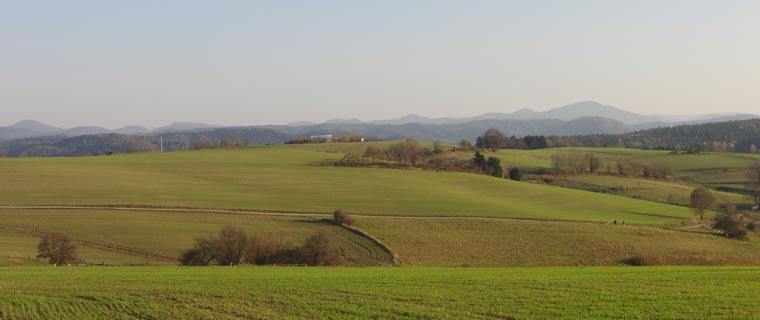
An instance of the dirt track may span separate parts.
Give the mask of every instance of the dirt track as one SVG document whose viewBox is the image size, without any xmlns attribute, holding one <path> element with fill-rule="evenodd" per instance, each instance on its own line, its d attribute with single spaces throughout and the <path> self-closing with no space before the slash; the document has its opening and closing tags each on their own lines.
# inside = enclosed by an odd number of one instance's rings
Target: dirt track
<svg viewBox="0 0 760 320">
<path fill-rule="evenodd" d="M 21 205 L 0 205 L 0 210 L 8 209 L 27 210 L 33 209 L 42 210 L 104 210 L 127 211 L 167 212 L 182 213 L 209 213 L 232 214 L 243 214 L 273 216 L 300 217 L 328 217 L 332 215 L 325 213 L 281 212 L 252 211 L 244 210 L 218 209 L 180 208 L 150 207 L 110 206 L 74 206 L 52 205 L 33 206 Z M 504 221 L 541 222 L 554 223 L 580 223 L 603 224 L 600 222 L 557 220 L 551 220 L 512 218 L 485 217 L 469 216 L 413 216 L 391 215 L 370 215 L 354 214 L 355 217 L 364 218 L 400 219 L 441 220 L 471 220 Z"/>
</svg>

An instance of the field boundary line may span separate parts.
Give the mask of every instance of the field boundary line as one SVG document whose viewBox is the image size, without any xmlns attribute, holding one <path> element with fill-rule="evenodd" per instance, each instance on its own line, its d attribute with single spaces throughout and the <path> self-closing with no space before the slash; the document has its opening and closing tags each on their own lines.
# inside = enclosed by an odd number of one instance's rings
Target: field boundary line
<svg viewBox="0 0 760 320">
<path fill-rule="evenodd" d="M 86 210 L 119 211 L 162 212 L 185 213 L 208 213 L 231 214 L 243 214 L 269 216 L 294 217 L 330 217 L 331 213 L 312 213 L 298 212 L 251 210 L 223 209 L 183 208 L 161 207 L 114 206 L 92 206 L 70 205 L 0 205 L 0 210 Z M 488 221 L 506 221 L 529 222 L 560 223 L 610 224 L 608 222 L 575 220 L 551 219 L 511 218 L 495 217 L 473 216 L 426 216 L 392 215 L 363 214 L 355 213 L 353 217 L 364 218 L 391 219 L 441 220 L 465 220 Z"/>
<path fill-rule="evenodd" d="M 389 246 L 377 238 L 365 231 L 359 228 L 352 226 L 342 225 L 340 226 L 346 229 L 366 238 L 380 247 L 391 255 L 391 263 L 395 266 L 400 264 L 400 259 L 398 254 Z"/>
</svg>

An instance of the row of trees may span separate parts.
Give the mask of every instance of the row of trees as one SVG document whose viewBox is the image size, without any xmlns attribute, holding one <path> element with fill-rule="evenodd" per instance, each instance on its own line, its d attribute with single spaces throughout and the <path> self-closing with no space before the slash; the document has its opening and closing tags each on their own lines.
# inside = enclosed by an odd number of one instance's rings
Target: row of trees
<svg viewBox="0 0 760 320">
<path fill-rule="evenodd" d="M 488 174 L 500 178 L 505 176 L 504 167 L 498 157 L 486 157 L 477 150 L 471 159 L 462 158 L 455 153 L 456 149 L 448 153 L 439 142 L 434 142 L 432 149 L 422 147 L 417 141 L 408 140 L 391 145 L 385 150 L 373 145 L 368 146 L 365 150 L 364 157 L 370 159 L 373 165 L 378 160 L 392 161 L 400 165 L 406 165 L 426 169 L 469 172 Z M 360 166 L 365 164 L 360 157 L 348 154 L 340 161 L 338 165 L 351 166 Z M 522 180 L 522 172 L 513 166 L 509 172 L 508 177 L 514 180 Z M 463 140 L 458 150 L 474 150 L 467 140 Z"/>
<path fill-rule="evenodd" d="M 364 157 L 371 159 L 374 164 L 378 160 L 394 161 L 399 164 L 405 164 L 413 166 L 417 166 L 422 160 L 436 154 L 442 154 L 443 152 L 439 142 L 435 142 L 434 150 L 423 147 L 416 140 L 406 140 L 401 142 L 389 145 L 385 150 L 373 145 L 368 146 L 365 150 Z"/>
<path fill-rule="evenodd" d="M 507 137 L 497 129 L 492 128 L 485 131 L 483 135 L 476 138 L 476 146 L 479 148 L 485 148 L 494 150 L 506 148 L 511 149 L 541 149 L 547 147 L 547 140 L 545 136 L 527 136 L 520 138 L 513 136 Z"/>
<path fill-rule="evenodd" d="M 331 265 L 337 265 L 342 262 L 340 256 L 331 248 L 329 239 L 325 231 L 318 231 L 299 246 L 294 247 L 277 238 L 265 235 L 247 235 L 243 230 L 228 225 L 222 229 L 217 236 L 195 238 L 194 248 L 184 251 L 179 259 L 181 264 L 191 266 L 206 266 L 211 264 L 224 265 L 235 265 L 245 263 L 258 265 L 279 264 L 300 264 L 324 266 Z"/>
<path fill-rule="evenodd" d="M 556 173 L 575 174 L 595 173 L 604 171 L 609 174 L 617 174 L 623 176 L 639 176 L 659 179 L 663 179 L 672 174 L 672 170 L 668 167 L 655 165 L 648 165 L 633 163 L 625 159 L 621 159 L 616 161 L 607 161 L 591 153 L 559 153 L 551 156 L 552 167 Z"/>
<path fill-rule="evenodd" d="M 194 141 L 193 140 L 192 147 L 195 150 L 209 149 L 222 148 L 233 147 L 248 146 L 249 144 L 247 140 L 241 139 L 223 138 L 217 141 L 204 137 Z"/>
</svg>

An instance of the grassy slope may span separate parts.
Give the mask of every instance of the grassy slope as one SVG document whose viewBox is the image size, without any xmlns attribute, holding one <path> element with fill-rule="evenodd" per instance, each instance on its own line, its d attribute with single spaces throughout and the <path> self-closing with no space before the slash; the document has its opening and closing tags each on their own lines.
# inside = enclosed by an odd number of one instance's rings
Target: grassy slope
<svg viewBox="0 0 760 320">
<path fill-rule="evenodd" d="M 488 319 L 514 317 L 520 319 L 581 319 L 604 318 L 629 319 L 749 319 L 757 316 L 757 297 L 760 293 L 760 269 L 741 267 L 707 267 L 632 268 L 620 267 L 586 268 L 479 269 L 405 268 L 166 268 L 136 267 L 130 268 L 46 268 L 13 267 L 2 269 L 0 280 L 0 318 L 11 319 L 54 318 L 58 319 L 199 318 L 229 319 L 286 318 L 330 319 L 381 318 L 456 319 Z"/>
<path fill-rule="evenodd" d="M 577 176 L 567 177 L 568 181 L 576 181 L 591 187 L 614 188 L 620 191 L 607 191 L 614 194 L 618 194 L 646 200 L 688 206 L 690 202 L 690 195 L 693 190 L 693 186 L 681 183 L 640 178 L 630 178 L 611 176 L 607 176 L 586 175 L 584 176 Z M 736 204 L 748 202 L 748 197 L 734 193 L 715 191 L 714 194 L 718 199 L 719 203 L 732 203 Z"/>
<path fill-rule="evenodd" d="M 677 199 L 677 203 L 683 203 L 683 188 L 693 188 L 699 185 L 705 186 L 724 192 L 718 194 L 721 201 L 742 204 L 746 206 L 752 203 L 744 192 L 745 169 L 754 163 L 760 162 L 760 155 L 727 153 L 685 154 L 673 154 L 667 151 L 663 151 L 607 148 L 554 148 L 538 150 L 498 150 L 494 155 L 499 156 L 506 165 L 529 169 L 551 168 L 551 156 L 557 153 L 570 152 L 592 153 L 600 157 L 611 160 L 627 159 L 635 163 L 670 167 L 674 176 L 686 181 L 678 181 L 673 184 L 673 190 L 662 190 L 663 185 L 656 186 L 651 184 L 643 188 L 636 187 L 621 194 L 632 197 L 636 197 L 659 202 L 666 202 L 667 196 L 672 192 Z M 645 183 L 646 179 L 629 179 L 617 177 L 584 176 L 580 177 L 569 176 L 567 179 L 603 186 L 616 186 L 629 187 L 632 183 L 639 184 Z"/>
<path fill-rule="evenodd" d="M 311 165 L 325 160 L 341 158 L 342 154 L 302 150 L 312 146 L 278 146 L 241 149 L 114 156 L 109 157 L 0 159 L 0 204 L 76 204 L 85 205 L 108 204 L 134 204 L 320 212 L 328 212 L 342 207 L 360 214 L 439 216 L 443 215 L 480 216 L 601 221 L 620 219 L 633 223 L 649 224 L 672 223 L 691 216 L 688 209 L 633 199 L 511 181 L 473 174 L 380 169 L 327 167 Z M 347 144 L 346 147 L 357 148 L 357 144 Z"/>
<path fill-rule="evenodd" d="M 421 266 L 565 266 L 622 264 L 627 259 L 637 256 L 664 257 L 672 264 L 749 265 L 760 265 L 760 240 L 738 241 L 726 239 L 717 234 L 690 232 L 647 227 L 614 225 L 591 223 L 508 221 L 476 221 L 391 219 L 361 218 L 359 226 L 393 248 L 399 255 L 402 263 Z"/>
<path fill-rule="evenodd" d="M 179 256 L 181 251 L 192 247 L 194 238 L 217 233 L 224 225 L 235 225 L 252 234 L 268 234 L 296 244 L 320 229 L 327 231 L 335 246 L 352 264 L 367 265 L 378 265 L 391 260 L 390 255 L 372 242 L 345 229 L 317 219 L 297 217 L 274 217 L 239 214 L 181 213 L 85 210 L 14 210 L 0 209 L 0 263 L 18 263 L 19 258 L 34 257 L 39 235 L 52 232 L 65 234 L 78 242 L 79 256 L 89 263 L 128 264 L 177 264 L 168 260 Z"/>
</svg>

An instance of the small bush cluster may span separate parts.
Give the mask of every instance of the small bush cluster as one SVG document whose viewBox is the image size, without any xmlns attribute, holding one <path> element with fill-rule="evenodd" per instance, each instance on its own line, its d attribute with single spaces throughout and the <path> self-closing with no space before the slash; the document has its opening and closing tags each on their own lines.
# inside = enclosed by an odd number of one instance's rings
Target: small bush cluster
<svg viewBox="0 0 760 320">
<path fill-rule="evenodd" d="M 298 264 L 324 266 L 342 264 L 342 258 L 332 249 L 326 232 L 320 230 L 306 240 L 299 246 L 294 247 L 289 245 L 281 240 L 263 235 L 249 236 L 242 230 L 228 225 L 222 229 L 217 236 L 196 238 L 194 247 L 182 253 L 178 261 L 183 265 L 194 266 L 207 266 L 212 264 L 223 265 L 237 265 L 243 263 L 258 265 L 282 264 Z"/>
<path fill-rule="evenodd" d="M 339 209 L 334 212 L 333 216 L 334 220 L 335 223 L 342 226 L 346 226 L 350 227 L 354 225 L 355 221 L 354 220 L 351 216 L 350 212 L 347 211 L 343 209 Z"/>
</svg>

